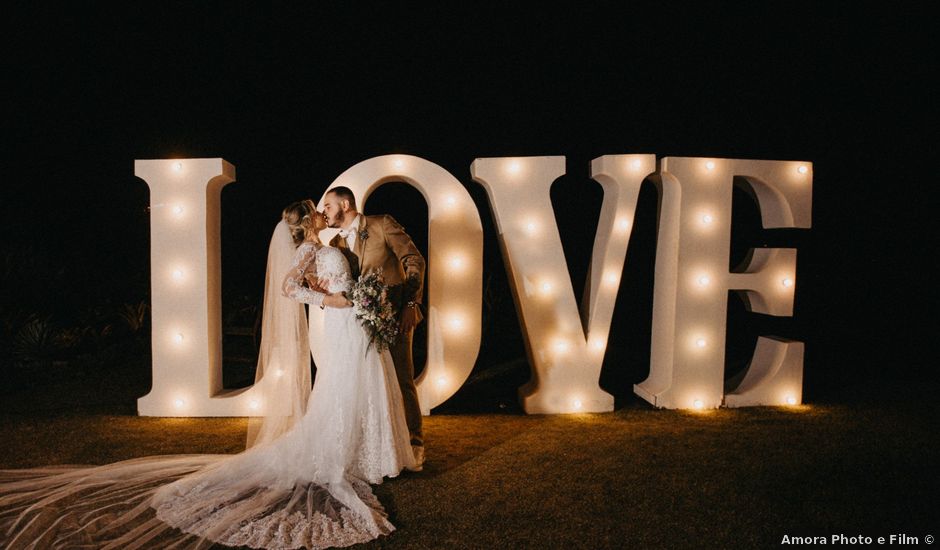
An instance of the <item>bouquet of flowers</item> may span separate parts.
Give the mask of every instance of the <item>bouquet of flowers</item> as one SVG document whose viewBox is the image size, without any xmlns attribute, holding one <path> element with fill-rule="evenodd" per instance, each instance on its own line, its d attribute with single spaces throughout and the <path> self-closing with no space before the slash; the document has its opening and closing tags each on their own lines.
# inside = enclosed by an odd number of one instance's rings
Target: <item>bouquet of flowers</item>
<svg viewBox="0 0 940 550">
<path fill-rule="evenodd" d="M 388 298 L 388 287 L 384 281 L 381 270 L 373 270 L 361 276 L 348 293 L 348 297 L 353 303 L 353 307 L 356 317 L 362 324 L 370 338 L 370 343 L 380 352 L 394 344 L 399 334 L 399 323 L 393 307 Z"/>
</svg>

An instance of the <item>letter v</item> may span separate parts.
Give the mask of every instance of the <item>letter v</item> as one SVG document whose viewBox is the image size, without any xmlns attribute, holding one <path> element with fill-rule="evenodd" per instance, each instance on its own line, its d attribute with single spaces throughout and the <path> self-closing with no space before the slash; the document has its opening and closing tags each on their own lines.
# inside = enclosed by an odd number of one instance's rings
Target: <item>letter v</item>
<svg viewBox="0 0 940 550">
<path fill-rule="evenodd" d="M 565 157 L 481 158 L 471 164 L 471 175 L 488 193 L 518 312 L 521 318 L 532 372 L 529 382 L 518 390 L 526 413 L 600 412 L 613 410 L 613 397 L 599 388 L 598 382 L 640 187 L 644 178 L 655 170 L 655 155 L 606 155 L 591 162 L 592 177 L 603 186 L 604 195 L 581 312 L 580 317 L 551 203 L 550 188 L 554 181 L 565 173 Z"/>
</svg>

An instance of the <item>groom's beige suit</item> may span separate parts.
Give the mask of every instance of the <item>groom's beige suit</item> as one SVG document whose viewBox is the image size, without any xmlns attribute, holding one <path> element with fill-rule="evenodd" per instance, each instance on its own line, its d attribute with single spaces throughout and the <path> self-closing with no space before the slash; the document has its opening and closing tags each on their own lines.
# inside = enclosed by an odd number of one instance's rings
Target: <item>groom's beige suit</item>
<svg viewBox="0 0 940 550">
<path fill-rule="evenodd" d="M 401 225 L 389 215 L 367 216 L 359 212 L 357 227 L 350 227 L 356 234 L 353 249 L 349 249 L 346 238 L 338 234 L 330 241 L 329 245 L 341 250 L 348 258 L 354 279 L 373 270 L 381 268 L 385 282 L 391 287 L 398 285 L 399 292 L 407 277 L 417 277 L 418 285 L 413 301 L 420 305 L 426 266 L 425 260 Z M 414 380 L 414 368 L 412 350 L 413 328 L 400 334 L 397 344 L 390 349 L 402 395 L 412 445 L 423 445 L 422 417 Z M 412 297 L 405 295 L 400 302 L 408 302 Z M 420 309 L 416 308 L 417 320 L 421 321 Z"/>
</svg>

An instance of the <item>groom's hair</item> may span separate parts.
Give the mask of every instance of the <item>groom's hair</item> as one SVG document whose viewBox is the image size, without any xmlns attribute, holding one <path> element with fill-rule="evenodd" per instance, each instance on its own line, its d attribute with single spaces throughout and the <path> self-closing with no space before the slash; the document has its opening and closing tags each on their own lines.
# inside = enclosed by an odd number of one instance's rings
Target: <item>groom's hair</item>
<svg viewBox="0 0 940 550">
<path fill-rule="evenodd" d="M 329 193 L 333 193 L 337 195 L 340 200 L 348 200 L 350 204 L 350 209 L 357 210 L 356 204 L 355 197 L 351 189 L 347 187 L 343 186 L 339 186 L 333 188 L 329 190 Z"/>
</svg>

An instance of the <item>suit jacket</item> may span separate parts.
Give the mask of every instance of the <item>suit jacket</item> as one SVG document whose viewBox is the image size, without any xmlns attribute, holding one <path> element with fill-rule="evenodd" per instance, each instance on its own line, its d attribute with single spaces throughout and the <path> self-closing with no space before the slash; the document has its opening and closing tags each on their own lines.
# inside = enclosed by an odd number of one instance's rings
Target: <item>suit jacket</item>
<svg viewBox="0 0 940 550">
<path fill-rule="evenodd" d="M 384 280 L 389 286 L 394 298 L 406 301 L 413 298 L 405 296 L 394 296 L 396 289 L 400 292 L 402 283 L 410 276 L 415 276 L 419 284 L 413 300 L 420 304 L 422 300 L 424 279 L 426 267 L 425 260 L 401 225 L 389 215 L 366 216 L 360 213 L 354 250 L 349 250 L 345 239 L 338 234 L 330 241 L 329 245 L 341 250 L 349 261 L 353 277 L 357 278 L 362 274 L 381 267 Z"/>
</svg>

